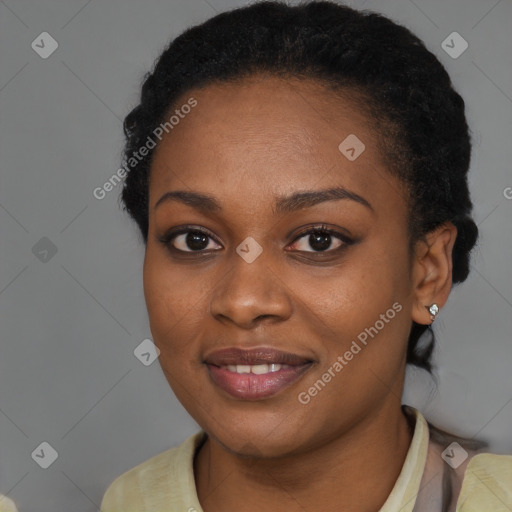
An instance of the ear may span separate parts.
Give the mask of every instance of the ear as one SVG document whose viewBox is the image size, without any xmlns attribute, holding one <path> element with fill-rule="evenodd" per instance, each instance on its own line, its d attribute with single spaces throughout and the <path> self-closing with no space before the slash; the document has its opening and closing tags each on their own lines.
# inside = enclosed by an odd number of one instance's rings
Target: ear
<svg viewBox="0 0 512 512">
<path fill-rule="evenodd" d="M 457 234 L 457 228 L 449 221 L 428 233 L 415 244 L 413 259 L 412 274 L 414 299 L 412 313 L 412 320 L 419 324 L 427 325 L 432 323 L 431 314 L 427 308 L 434 303 L 441 309 L 448 299 L 452 283 L 452 252 Z"/>
</svg>

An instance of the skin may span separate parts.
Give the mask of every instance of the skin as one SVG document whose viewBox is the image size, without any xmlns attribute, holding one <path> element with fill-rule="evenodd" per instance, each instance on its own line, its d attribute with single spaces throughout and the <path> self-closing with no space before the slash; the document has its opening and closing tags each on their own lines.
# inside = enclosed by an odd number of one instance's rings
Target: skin
<svg viewBox="0 0 512 512">
<path fill-rule="evenodd" d="M 187 92 L 177 103 L 178 107 L 193 96 L 199 103 L 157 146 L 152 166 L 149 201 L 149 231 L 144 264 L 144 290 L 153 338 L 160 351 L 160 363 L 168 381 L 181 403 L 209 436 L 193 461 L 198 498 L 205 512 L 220 511 L 303 510 L 346 511 L 376 511 L 383 505 L 398 478 L 412 438 L 412 430 L 400 407 L 404 381 L 407 340 L 412 320 L 426 325 L 431 322 L 427 304 L 444 305 L 451 287 L 451 253 L 457 230 L 451 223 L 443 225 L 409 250 L 407 193 L 400 182 L 389 173 L 377 145 L 379 135 L 348 94 L 339 98 L 315 81 L 254 76 L 238 83 L 210 85 Z M 203 360 L 212 350 L 235 346 L 246 348 L 266 346 L 299 354 L 315 362 L 296 383 L 271 397 L 254 402 L 233 398 L 213 384 Z M 403 308 L 306 406 L 298 402 L 298 393 L 308 390 L 366 328 L 372 326 L 397 301 Z M 287 213 L 273 212 L 274 199 L 300 191 L 325 189 L 342 186 L 370 202 L 371 209 L 351 199 L 332 200 Z M 165 245 L 160 238 L 169 230 L 185 224 L 205 228 L 212 234 L 202 255 L 193 254 L 182 235 Z M 214 196 L 222 208 L 205 214 L 180 201 L 168 200 L 154 207 L 163 194 L 180 189 Z M 326 253 L 309 244 L 303 230 L 323 224 L 357 241 L 348 246 L 334 236 Z M 365 143 L 365 151 L 354 161 L 347 160 L 337 147 L 351 133 Z M 234 249 L 249 236 L 264 249 L 256 260 L 248 264 Z"/>
</svg>

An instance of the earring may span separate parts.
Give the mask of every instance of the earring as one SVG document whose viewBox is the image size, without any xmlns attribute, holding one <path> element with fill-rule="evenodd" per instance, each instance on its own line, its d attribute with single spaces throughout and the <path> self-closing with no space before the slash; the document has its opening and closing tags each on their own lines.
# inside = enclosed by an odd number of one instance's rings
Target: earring
<svg viewBox="0 0 512 512">
<path fill-rule="evenodd" d="M 431 317 L 430 316 L 431 324 L 435 319 L 435 318 L 439 311 L 439 308 L 437 304 L 435 303 L 433 303 L 433 304 L 429 306 L 424 306 L 429 310 Z"/>
</svg>

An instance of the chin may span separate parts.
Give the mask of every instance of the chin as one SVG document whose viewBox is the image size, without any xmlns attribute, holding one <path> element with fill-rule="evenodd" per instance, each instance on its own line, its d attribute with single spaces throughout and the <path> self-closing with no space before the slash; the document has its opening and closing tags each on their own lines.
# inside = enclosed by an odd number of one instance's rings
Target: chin
<svg viewBox="0 0 512 512">
<path fill-rule="evenodd" d="M 285 456 L 297 450 L 307 440 L 303 439 L 306 434 L 303 427 L 305 423 L 300 424 L 288 421 L 290 415 L 282 412 L 264 412 L 263 408 L 258 411 L 236 411 L 232 413 L 228 410 L 220 408 L 211 414 L 215 419 L 222 418 L 222 422 L 203 416 L 196 420 L 208 434 L 228 451 L 241 456 L 252 457 L 272 458 Z"/>
</svg>

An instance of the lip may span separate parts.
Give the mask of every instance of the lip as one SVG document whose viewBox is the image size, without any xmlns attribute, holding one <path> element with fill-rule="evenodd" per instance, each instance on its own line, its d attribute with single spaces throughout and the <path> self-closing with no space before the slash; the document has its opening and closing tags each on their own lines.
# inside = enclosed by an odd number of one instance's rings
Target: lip
<svg viewBox="0 0 512 512">
<path fill-rule="evenodd" d="M 270 347 L 258 347 L 250 349 L 244 349 L 236 347 L 231 347 L 224 349 L 215 351 L 206 356 L 204 362 L 207 364 L 218 366 L 237 365 L 245 365 L 268 364 L 272 363 L 277 364 L 285 364 L 291 366 L 298 366 L 312 361 L 312 360 L 293 353 L 281 351 Z"/>
<path fill-rule="evenodd" d="M 280 351 L 272 348 L 262 347 L 250 349 L 243 349 L 235 347 L 213 352 L 205 358 L 204 363 L 207 367 L 210 378 L 214 384 L 234 398 L 252 401 L 265 399 L 275 395 L 299 380 L 309 369 L 313 365 L 313 360 L 292 353 Z M 242 373 L 237 373 L 224 368 L 229 365 L 254 365 L 271 363 L 285 365 L 287 366 L 276 371 L 264 374 Z"/>
</svg>

